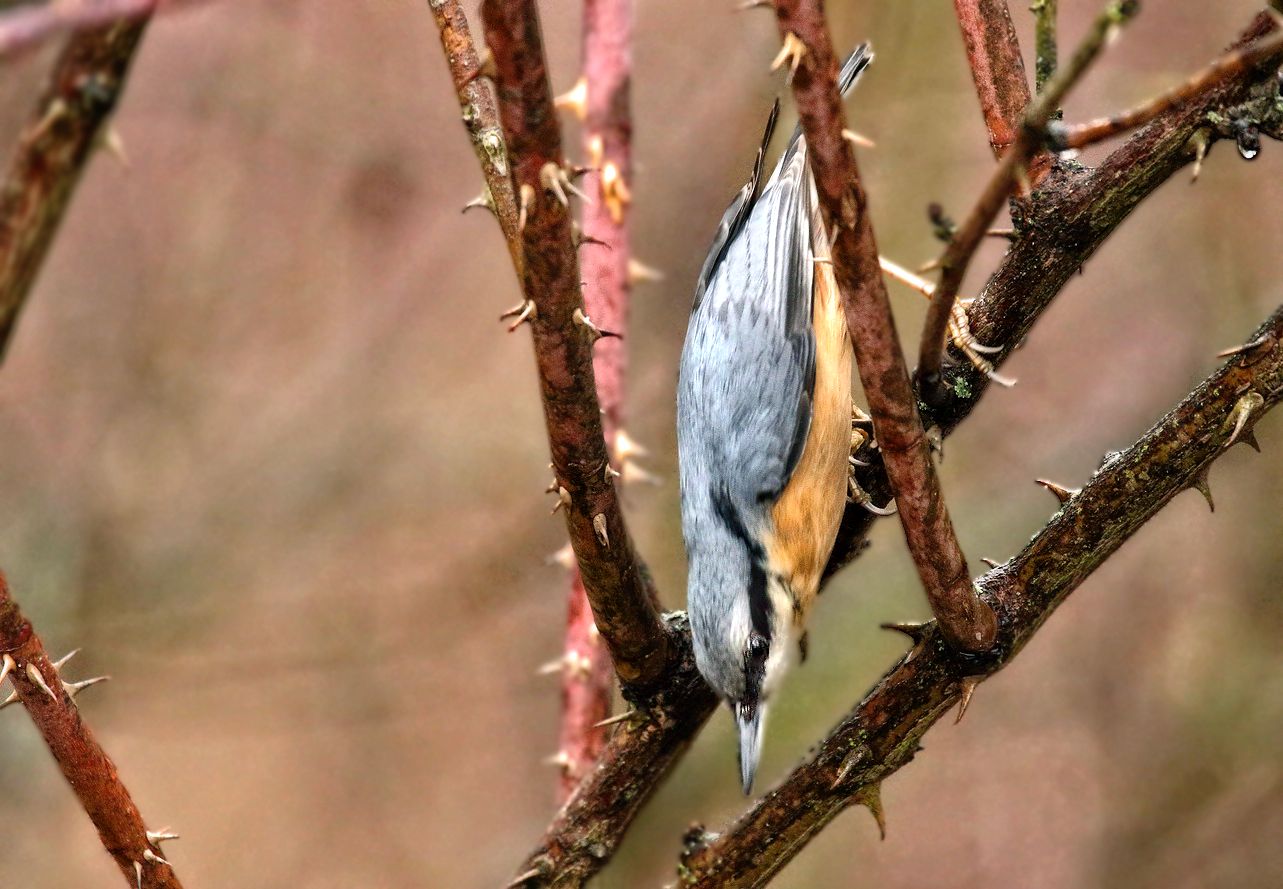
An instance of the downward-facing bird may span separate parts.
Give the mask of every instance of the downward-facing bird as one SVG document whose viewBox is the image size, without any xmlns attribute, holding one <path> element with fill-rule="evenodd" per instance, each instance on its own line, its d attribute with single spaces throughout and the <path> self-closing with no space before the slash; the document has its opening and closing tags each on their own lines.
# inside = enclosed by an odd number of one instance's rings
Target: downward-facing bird
<svg viewBox="0 0 1283 889">
<path fill-rule="evenodd" d="M 852 353 L 803 137 L 796 131 L 766 185 L 758 192 L 765 152 L 779 111 L 775 103 L 750 180 L 728 207 L 699 277 L 680 367 L 677 411 L 683 529 L 689 563 L 688 604 L 698 670 L 733 711 L 738 726 L 741 776 L 745 793 L 750 792 L 758 762 L 769 701 L 804 640 L 805 624 L 846 503 L 852 416 L 851 385 Z M 845 94 L 872 58 L 863 45 L 845 61 L 839 80 Z"/>
</svg>

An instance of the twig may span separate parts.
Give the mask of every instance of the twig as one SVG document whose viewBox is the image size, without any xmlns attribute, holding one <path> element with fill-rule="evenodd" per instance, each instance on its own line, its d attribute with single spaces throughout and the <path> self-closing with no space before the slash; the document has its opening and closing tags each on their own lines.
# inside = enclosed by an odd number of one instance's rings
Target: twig
<svg viewBox="0 0 1283 889">
<path fill-rule="evenodd" d="M 499 114 L 509 149 L 510 167 L 524 222 L 522 290 L 532 311 L 526 313 L 532 332 L 557 491 L 596 623 L 624 686 L 648 687 L 659 681 L 667 661 L 668 639 L 658 613 L 654 593 L 635 554 L 624 521 L 610 469 L 592 367 L 592 349 L 597 337 L 584 325 L 579 272 L 569 209 L 564 199 L 568 176 L 546 70 L 537 12 L 533 0 L 485 0 L 482 10 L 486 39 L 495 61 Z"/>
<path fill-rule="evenodd" d="M 1214 87 L 1230 75 L 1278 54 L 1283 48 L 1283 31 L 1279 31 L 1247 47 L 1231 51 L 1178 86 L 1144 103 L 1109 117 L 1098 118 L 1082 124 L 1063 126 L 1052 124 L 1049 128 L 1049 139 L 1056 150 L 1079 149 L 1145 124 L 1174 107 Z"/>
<path fill-rule="evenodd" d="M 1144 199 L 1192 160 L 1186 143 L 1210 115 L 1250 101 L 1240 112 L 1248 116 L 1272 113 L 1277 93 L 1258 95 L 1274 78 L 1267 72 L 1249 68 L 1234 75 L 1199 100 L 1161 116 L 1110 155 L 1100 168 L 1084 177 L 1071 170 L 1053 170 L 1039 194 L 1030 223 L 972 307 L 971 324 L 983 342 L 1019 343 L 1065 283 Z M 715 701 L 689 661 L 689 636 L 675 634 L 675 651 L 683 652 L 685 667 L 670 674 L 668 689 L 642 719 L 614 729 L 598 767 L 586 777 L 518 873 L 537 872 L 523 887 L 581 887 L 611 859 L 639 810 L 713 710 Z M 964 420 L 984 395 L 987 380 L 968 365 L 960 364 L 946 370 L 947 399 L 942 406 L 927 408 L 923 421 L 946 436 Z M 848 507 L 825 577 L 831 577 L 863 550 L 873 517 L 862 507 Z M 860 485 L 882 502 L 891 494 L 876 451 L 870 468 L 861 471 Z M 1258 16 L 1237 43 L 1243 44 L 1268 33 L 1273 24 L 1265 14 Z"/>
<path fill-rule="evenodd" d="M 833 265 L 842 298 L 859 372 L 874 421 L 874 431 L 895 496 L 903 530 L 931 607 L 951 643 L 967 651 L 985 651 L 992 643 L 995 631 L 993 613 L 977 596 L 945 505 L 898 340 L 864 194 L 851 145 L 842 135 L 845 125 L 836 81 L 837 65 L 820 5 L 814 0 L 776 0 L 780 34 L 800 40 L 806 52 L 793 74 L 792 83 L 827 230 L 833 234 Z"/>
<path fill-rule="evenodd" d="M 1227 450 L 1235 411 L 1246 399 L 1255 406 L 1248 422 L 1253 423 L 1283 396 L 1283 345 L 1276 339 L 1269 350 L 1253 353 L 1250 363 L 1233 357 L 1124 453 L 1110 455 L 1080 493 L 1073 496 L 1015 559 L 984 574 L 979 583 L 1001 611 L 1003 632 L 996 657 L 985 662 L 960 658 L 937 638 L 928 637 L 891 670 L 830 734 L 811 757 L 730 828 L 683 858 L 684 887 L 761 887 L 843 809 L 861 802 L 880 812 L 880 783 L 914 758 L 922 735 L 982 680 L 1010 662 L 1059 604 L 1126 540 L 1182 490 L 1196 485 L 1209 464 Z M 1283 306 L 1256 333 L 1283 336 Z"/>
<path fill-rule="evenodd" d="M 940 383 L 946 332 L 951 310 L 971 259 L 1028 162 L 1041 147 L 1046 124 L 1063 99 L 1105 47 L 1120 26 L 1135 13 L 1137 4 L 1132 0 L 1113 0 L 1098 18 L 1068 64 L 1060 69 L 1027 110 L 1015 141 L 1003 155 L 998 167 L 984 188 L 979 199 L 951 241 L 941 260 L 941 279 L 926 316 L 919 349 L 918 381 L 927 403 L 938 402 L 941 396 Z"/>
<path fill-rule="evenodd" d="M 182 889 L 179 881 L 157 844 L 149 836 L 140 812 L 119 777 L 115 765 L 95 740 L 37 635 L 10 596 L 5 578 L 0 574 L 0 656 L 13 659 L 10 681 L 76 796 L 97 829 L 103 845 L 115 861 L 131 887 L 150 889 Z"/>
<path fill-rule="evenodd" d="M 195 0 L 61 0 L 23 6 L 0 14 L 0 60 L 35 46 L 61 32 L 104 26 L 118 21 L 148 15 L 154 11 L 166 11 L 174 7 L 192 4 Z"/>
<path fill-rule="evenodd" d="M 108 121 L 124 87 L 129 67 L 146 25 L 146 18 L 73 34 L 60 54 L 47 86 L 21 134 L 0 190 L 0 361 L 4 357 L 20 313 L 65 212 L 81 174 L 102 139 Z"/>
<path fill-rule="evenodd" d="M 625 341 L 630 293 L 629 265 L 631 249 L 629 225 L 632 181 L 630 100 L 632 0 L 585 0 L 583 26 L 583 75 L 576 90 L 582 94 L 582 136 L 588 171 L 583 184 L 593 199 L 582 204 L 582 228 L 588 248 L 579 255 L 587 329 L 597 340 L 593 364 L 606 441 L 616 443 L 614 459 L 625 480 L 630 467 L 628 455 L 619 453 L 618 434 L 623 424 L 627 351 Z M 606 732 L 596 725 L 610 714 L 613 671 L 598 638 L 582 583 L 576 572 L 572 579 L 565 646 L 567 659 L 577 656 L 581 669 L 563 673 L 560 752 L 568 762 L 561 775 L 560 798 L 564 802 L 596 761 L 604 747 Z"/>
<path fill-rule="evenodd" d="M 1036 92 L 1042 92 L 1046 84 L 1055 73 L 1058 62 L 1058 42 L 1057 33 L 1058 11 L 1058 0 L 1035 0 L 1030 7 L 1035 16 L 1035 84 Z"/>
<path fill-rule="evenodd" d="M 485 186 L 479 201 L 495 214 L 515 268 L 520 275 L 521 263 L 521 240 L 517 229 L 518 209 L 508 165 L 507 151 L 494 100 L 479 73 L 483 64 L 475 49 L 466 17 L 458 0 L 434 0 L 429 4 L 439 31 L 443 51 L 459 101 L 462 121 L 467 131 L 485 178 Z"/>
<path fill-rule="evenodd" d="M 1029 87 L 1015 27 L 1011 17 L 1007 0 L 953 0 L 974 82 L 994 155 L 998 158 L 1014 142 L 1021 117 L 1030 101 Z"/>
</svg>

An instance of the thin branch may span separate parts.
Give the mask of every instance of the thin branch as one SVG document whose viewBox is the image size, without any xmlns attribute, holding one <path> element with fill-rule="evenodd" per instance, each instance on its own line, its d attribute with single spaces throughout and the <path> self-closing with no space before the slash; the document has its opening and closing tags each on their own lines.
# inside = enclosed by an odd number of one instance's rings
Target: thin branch
<svg viewBox="0 0 1283 889">
<path fill-rule="evenodd" d="M 986 651 L 994 639 L 994 616 L 972 587 L 967 563 L 959 545 L 945 505 L 894 324 L 867 205 L 851 144 L 842 135 L 845 125 L 836 79 L 837 65 L 820 5 L 816 0 L 776 0 L 779 29 L 786 40 L 799 38 L 806 51 L 793 73 L 792 83 L 827 230 L 833 233 L 833 265 L 878 443 L 893 490 L 906 539 L 933 612 L 950 642 L 966 651 Z"/>
<path fill-rule="evenodd" d="M 112 856 L 130 886 L 148 889 L 181 889 L 181 885 L 171 866 L 165 861 L 159 845 L 149 836 L 140 812 L 119 777 L 115 765 L 98 744 L 73 701 L 75 686 L 62 680 L 33 629 L 11 597 L 5 578 L 0 574 L 0 655 L 11 660 L 10 681 L 76 796 L 97 829 L 104 848 Z"/>
<path fill-rule="evenodd" d="M 50 80 L 20 136 L 0 190 L 0 361 L 5 355 L 19 316 L 62 220 L 79 178 L 105 135 L 107 123 L 121 95 L 132 60 L 147 23 L 144 18 L 77 33 L 68 40 L 50 76 Z"/>
<path fill-rule="evenodd" d="M 1029 86 L 1014 24 L 1011 17 L 1007 0 L 953 0 L 969 63 L 994 156 L 999 157 L 1015 140 L 1021 117 L 1030 102 Z"/>
<path fill-rule="evenodd" d="M 880 819 L 880 788 L 884 779 L 912 760 L 924 733 L 956 703 L 965 704 L 978 682 L 1008 664 L 1065 598 L 1177 493 L 1199 484 L 1210 464 L 1232 446 L 1234 430 L 1246 431 L 1283 396 L 1283 310 L 1281 306 L 1250 339 L 1257 347 L 1228 361 L 1125 452 L 1108 455 L 1102 466 L 1015 558 L 983 575 L 979 583 L 1000 611 L 1002 631 L 997 657 L 984 661 L 961 658 L 932 633 L 917 644 L 818 746 L 817 752 L 726 831 L 691 850 L 682 860 L 685 887 L 761 887 L 843 810 L 856 802 L 868 805 Z"/>
<path fill-rule="evenodd" d="M 598 338 L 584 322 L 579 272 L 566 193 L 570 185 L 546 69 L 536 5 L 532 0 L 485 0 L 482 9 L 486 38 L 496 64 L 496 84 L 501 122 L 509 148 L 510 167 L 524 225 L 522 235 L 524 314 L 531 327 L 554 471 L 553 488 L 565 513 L 569 534 L 597 626 L 609 650 L 622 685 L 642 688 L 658 683 L 668 661 L 668 637 L 659 616 L 654 593 L 633 548 L 619 503 L 604 438 L 592 364 L 593 347 Z"/>
<path fill-rule="evenodd" d="M 1247 47 L 1231 51 L 1191 77 L 1182 84 L 1144 103 L 1109 117 L 1098 118 L 1082 124 L 1067 126 L 1052 124 L 1049 128 L 1049 139 L 1056 150 L 1079 149 L 1143 125 L 1176 106 L 1212 89 L 1229 76 L 1279 54 L 1283 47 L 1283 31 L 1279 31 Z"/>
<path fill-rule="evenodd" d="M 439 31 L 443 51 L 459 101 L 462 120 L 479 161 L 485 181 L 485 187 L 478 200 L 496 216 L 515 268 L 520 276 L 521 262 L 521 244 L 518 228 L 518 208 L 508 165 L 507 151 L 494 99 L 479 74 L 483 63 L 475 49 L 466 17 L 458 0 L 434 0 L 429 4 Z"/>
<path fill-rule="evenodd" d="M 0 60 L 31 48 L 60 33 L 109 25 L 118 21 L 149 15 L 154 11 L 167 11 L 174 7 L 188 5 L 195 0 L 55 0 L 57 1 L 26 5 L 0 15 Z"/>
<path fill-rule="evenodd" d="M 1042 146 L 1047 123 L 1066 95 L 1117 32 L 1118 28 L 1136 12 L 1135 0 L 1113 0 L 1098 18 L 1068 64 L 1061 69 L 1027 110 L 1015 141 L 1004 154 L 976 204 L 953 238 L 941 260 L 941 278 L 926 317 L 920 342 L 918 380 L 927 403 L 938 402 L 946 332 L 951 310 L 970 261 L 1008 197 L 1018 177 L 1023 174 L 1029 161 Z"/>
<path fill-rule="evenodd" d="M 1046 85 L 1054 75 L 1058 64 L 1058 40 L 1057 35 L 1058 13 L 1058 0 L 1034 0 L 1030 8 L 1035 16 L 1035 92 L 1042 92 Z"/>
<path fill-rule="evenodd" d="M 1212 92 L 1157 119 L 1116 150 L 1098 170 L 1084 174 L 1069 168 L 1053 170 L 1038 193 L 1027 226 L 971 308 L 970 325 L 981 341 L 1014 344 L 1022 340 L 1067 281 L 1142 201 L 1193 159 L 1187 143 L 1211 115 L 1237 115 L 1257 123 L 1275 112 L 1279 93 L 1261 89 L 1277 82 L 1267 70 L 1247 69 L 1230 77 Z M 558 814 L 518 873 L 535 875 L 517 884 L 529 888 L 582 886 L 613 857 L 634 818 L 717 704 L 693 667 L 688 634 L 675 635 L 675 661 L 685 665 L 671 674 L 667 689 L 638 719 L 614 727 L 600 762 Z M 947 437 L 970 413 L 987 390 L 987 379 L 964 363 L 945 369 L 947 398 L 941 406 L 927 408 L 923 421 Z M 831 577 L 863 550 L 874 517 L 858 505 L 847 509 L 825 577 Z M 860 484 L 881 503 L 891 494 L 877 452 L 870 453 L 872 466 L 860 472 Z M 1243 45 L 1270 31 L 1273 23 L 1262 13 L 1237 41 Z"/>
<path fill-rule="evenodd" d="M 588 169 L 583 185 L 593 199 L 582 204 L 582 228 L 587 249 L 580 256 L 587 330 L 599 340 L 592 359 L 606 440 L 615 444 L 613 457 L 623 480 L 628 481 L 633 455 L 620 453 L 619 434 L 624 422 L 624 385 L 627 364 L 626 336 L 630 293 L 629 265 L 631 250 L 629 225 L 632 181 L 630 92 L 632 21 L 632 0 L 584 0 L 583 47 L 582 104 L 575 106 L 583 121 L 582 138 Z M 573 659 L 577 668 L 564 671 L 562 681 L 562 719 L 559 755 L 566 760 L 560 776 L 560 801 L 567 799 L 601 754 L 607 732 L 598 724 L 610 714 L 613 672 L 597 634 L 581 579 L 576 571 L 571 584 L 565 647 L 567 661 Z"/>
</svg>

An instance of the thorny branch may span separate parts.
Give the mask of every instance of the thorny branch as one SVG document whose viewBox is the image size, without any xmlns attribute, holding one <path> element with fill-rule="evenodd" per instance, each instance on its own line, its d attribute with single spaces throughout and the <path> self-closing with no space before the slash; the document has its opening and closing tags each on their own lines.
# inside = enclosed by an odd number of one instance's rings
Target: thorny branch
<svg viewBox="0 0 1283 889">
<path fill-rule="evenodd" d="M 1029 162 L 1042 147 L 1046 125 L 1067 94 L 1105 47 L 1120 26 L 1136 13 L 1136 0 L 1111 0 L 1105 11 L 1099 16 L 1067 65 L 1060 69 L 1026 111 L 1015 141 L 1004 154 L 976 204 L 954 236 L 940 261 L 941 277 L 924 322 L 919 351 L 918 381 L 925 399 L 929 404 L 939 402 L 942 360 L 949 317 L 970 261 L 1019 177 L 1023 175 Z"/>
<path fill-rule="evenodd" d="M 58 0 L 60 1 L 25 5 L 11 11 L 0 13 L 0 60 L 33 47 L 59 33 L 103 26 L 191 3 L 196 0 Z"/>
<path fill-rule="evenodd" d="M 612 457 L 625 485 L 639 472 L 628 436 L 622 435 L 627 351 L 623 340 L 628 322 L 632 163 L 630 95 L 632 22 L 632 0 L 585 0 L 583 26 L 583 73 L 567 104 L 582 121 L 582 139 L 588 167 L 583 184 L 592 199 L 581 204 L 584 249 L 580 257 L 585 313 L 582 322 L 598 341 L 592 358 L 606 441 L 614 444 Z M 599 724 L 610 714 L 613 672 L 598 635 L 578 571 L 572 579 L 564 648 L 566 667 L 562 672 L 562 721 L 558 757 L 561 765 L 559 799 L 564 801 L 593 766 L 603 750 L 607 731 Z"/>
<path fill-rule="evenodd" d="M 654 592 L 633 547 L 620 507 L 605 443 L 591 356 L 599 334 L 585 319 L 567 192 L 574 190 L 563 155 L 558 123 L 550 91 L 536 6 L 533 0 L 485 0 L 482 10 L 486 40 L 493 57 L 500 118 L 509 149 L 510 168 L 518 201 L 523 262 L 522 288 L 525 299 L 516 316 L 531 326 L 554 470 L 551 488 L 563 513 L 596 623 L 626 692 L 655 687 L 668 663 L 669 638 L 659 616 Z"/>
<path fill-rule="evenodd" d="M 792 84 L 827 230 L 832 233 L 833 267 L 842 298 L 860 377 L 874 422 L 874 429 L 910 551 L 930 604 L 946 637 L 954 646 L 973 653 L 987 650 L 993 642 L 995 629 L 993 612 L 977 595 L 946 508 L 894 324 L 867 205 L 852 147 L 843 135 L 845 124 L 836 80 L 837 66 L 820 3 L 815 0 L 776 0 L 779 31 L 800 57 L 792 70 Z"/>
<path fill-rule="evenodd" d="M 994 155 L 998 158 L 1015 141 L 1020 119 L 1030 101 L 1029 86 L 1014 24 L 1011 17 L 1007 0 L 953 0 L 974 82 Z"/>
<path fill-rule="evenodd" d="M 112 762 L 83 721 L 73 699 L 79 684 L 64 682 L 33 629 L 11 597 L 5 578 L 0 574 L 0 671 L 6 672 L 20 702 L 25 707 L 75 794 L 97 829 L 104 848 L 112 856 L 131 887 L 149 889 L 181 889 L 181 884 L 159 847 L 160 840 L 174 837 L 162 832 L 148 832 L 141 815 Z"/>
<path fill-rule="evenodd" d="M 882 826 L 880 787 L 884 779 L 911 761 L 925 732 L 957 702 L 964 708 L 977 683 L 1008 664 L 1062 601 L 1151 517 L 1182 490 L 1204 484 L 1210 464 L 1248 434 L 1260 417 L 1283 397 L 1283 310 L 1280 306 L 1245 346 L 1125 452 L 1107 454 L 1099 469 L 1017 556 L 987 573 L 978 581 L 999 610 L 1001 633 L 994 657 L 985 660 L 961 658 L 925 627 L 910 651 L 820 744 L 815 754 L 721 835 L 690 846 L 682 859 L 683 886 L 747 888 L 763 886 L 828 823 L 853 802 L 869 806 Z"/>
<path fill-rule="evenodd" d="M 1206 132 L 1209 141 L 1226 138 L 1248 126 L 1283 136 L 1283 114 L 1278 84 L 1270 70 L 1244 68 L 1195 100 L 1166 112 L 1122 145 L 1095 171 L 1072 166 L 1053 167 L 1024 217 L 1011 249 L 970 310 L 971 327 L 980 341 L 1008 343 L 999 362 L 1026 336 L 1042 312 L 1103 242 L 1151 193 L 1194 158 L 1189 144 L 1195 133 Z M 689 660 L 689 635 L 676 634 L 679 667 L 670 673 L 666 689 L 633 719 L 614 727 L 598 767 L 585 778 L 518 871 L 525 877 L 513 883 L 524 887 L 580 887 L 610 861 L 637 813 L 713 711 L 716 702 Z M 986 391 L 987 379 L 961 361 L 945 369 L 946 400 L 940 407 L 927 407 L 923 420 L 946 436 L 969 415 Z M 864 508 L 849 506 L 826 575 L 830 577 L 862 551 L 873 517 Z M 876 451 L 871 468 L 861 471 L 861 485 L 881 498 L 890 494 Z M 1237 41 L 1244 45 L 1270 31 L 1273 23 L 1262 13 Z"/>
<path fill-rule="evenodd" d="M 521 269 L 521 242 L 518 230 L 518 210 L 508 163 L 507 150 L 493 97 L 479 75 L 483 64 L 475 49 L 466 17 L 458 0 L 434 0 L 429 4 L 438 27 L 443 51 L 459 101 L 462 119 L 481 167 L 486 182 L 481 195 L 464 210 L 477 205 L 486 207 L 495 214 L 518 276 Z"/>
<path fill-rule="evenodd" d="M 124 87 L 129 68 L 146 25 L 146 18 L 117 23 L 72 35 L 60 55 L 47 86 L 20 137 L 0 188 L 0 361 L 4 357 L 20 313 L 67 208 L 82 171 L 106 135 L 108 122 Z"/>
</svg>

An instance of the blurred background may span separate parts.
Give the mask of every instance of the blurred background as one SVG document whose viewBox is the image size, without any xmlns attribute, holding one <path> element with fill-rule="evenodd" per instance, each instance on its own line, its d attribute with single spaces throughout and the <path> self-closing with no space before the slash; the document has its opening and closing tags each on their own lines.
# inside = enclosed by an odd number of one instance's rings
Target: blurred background
<svg viewBox="0 0 1283 889">
<path fill-rule="evenodd" d="M 553 811 L 558 688 L 535 669 L 559 653 L 567 576 L 545 559 L 565 542 L 545 496 L 547 451 L 527 334 L 506 335 L 495 318 L 518 294 L 496 225 L 482 213 L 459 215 L 480 184 L 428 11 L 421 2 L 206 3 L 162 17 L 147 34 L 116 122 L 129 164 L 101 154 L 89 169 L 0 371 L 0 567 L 54 654 L 83 646 L 70 676 L 113 675 L 80 703 L 153 827 L 171 824 L 184 838 L 165 849 L 189 887 L 484 887 L 504 884 Z M 845 814 L 779 876 L 779 887 L 1277 887 L 1283 884 L 1283 567 L 1279 417 L 1259 426 L 1264 456 L 1236 447 L 1212 471 L 1215 515 L 1195 492 L 1182 495 L 1074 594 L 1012 667 L 982 687 L 964 724 L 933 729 L 918 760 L 886 783 L 887 841 L 861 808 Z M 1021 385 L 992 392 L 950 442 L 942 473 L 965 550 L 975 561 L 1012 555 L 1056 508 L 1034 477 L 1081 485 L 1105 452 L 1131 443 L 1281 301 L 1283 149 L 1270 142 L 1252 164 L 1219 143 L 1194 187 L 1182 173 L 1147 202 L 1071 283 L 1006 369 Z M 675 371 L 695 277 L 722 210 L 746 176 L 777 81 L 766 74 L 778 40 L 769 13 L 735 14 L 733 0 L 692 7 L 682 0 L 637 0 L 635 253 L 667 276 L 634 292 L 628 428 L 665 484 L 626 491 L 628 516 L 669 608 L 682 607 L 684 583 L 673 428 Z M 853 124 L 879 144 L 861 155 L 882 251 L 909 266 L 936 255 L 924 207 L 935 199 L 961 217 L 992 167 L 951 4 L 830 2 L 837 44 L 871 39 L 879 56 L 850 107 Z M 811 635 L 811 660 L 794 673 L 773 714 L 759 786 L 778 780 L 904 649 L 879 623 L 925 617 L 925 604 L 894 520 L 876 525 L 872 549 L 829 587 Z M 0 886 L 116 886 L 121 879 L 23 712 L 0 713 Z M 1175 0 L 1149 5 L 1068 103 L 1070 120 L 1113 111 L 1183 79 L 1233 38 L 1259 4 Z M 596 883 L 605 889 L 671 883 L 682 831 L 694 820 L 716 830 L 742 808 L 730 722 L 720 710 Z M 2 69 L 0 134 L 8 151 L 56 52 L 53 44 Z M 542 3 L 555 90 L 577 79 L 579 3 Z M 915 344 L 925 300 L 893 284 L 901 331 Z M 1099 2 L 1061 0 L 1063 41 L 1072 45 Z M 1002 252 L 988 245 L 965 289 L 973 294 Z M 1032 44 L 1030 16 L 1013 3 L 1026 50 Z"/>
</svg>

